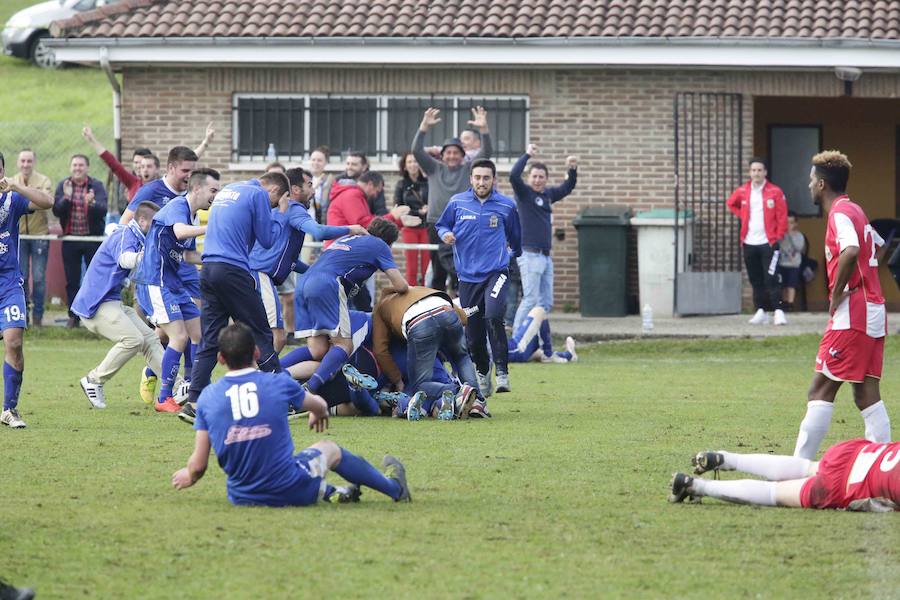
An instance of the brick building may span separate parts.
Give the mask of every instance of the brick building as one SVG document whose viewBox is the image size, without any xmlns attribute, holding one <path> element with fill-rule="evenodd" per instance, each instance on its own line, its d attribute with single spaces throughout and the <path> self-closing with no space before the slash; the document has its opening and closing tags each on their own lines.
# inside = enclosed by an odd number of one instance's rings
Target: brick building
<svg viewBox="0 0 900 600">
<path fill-rule="evenodd" d="M 755 154 L 772 158 L 771 177 L 786 189 L 791 207 L 802 214 L 800 227 L 810 241 L 810 255 L 822 264 L 824 221 L 805 193 L 809 154 L 829 146 L 846 152 L 855 166 L 849 192 L 873 218 L 896 219 L 900 198 L 900 4 L 883 0 L 825 3 L 812 0 L 516 0 L 443 2 L 408 0 L 223 0 L 126 0 L 54 25 L 56 51 L 62 60 L 103 67 L 121 74 L 121 145 L 124 153 L 139 145 L 163 148 L 197 137 L 211 119 L 220 133 L 208 152 L 208 162 L 237 179 L 260 171 L 269 143 L 285 163 L 300 163 L 315 145 L 366 150 L 378 170 L 396 173 L 394 157 L 409 144 L 425 106 L 440 105 L 448 118 L 434 140 L 459 130 L 468 107 L 480 102 L 489 108 L 496 155 L 505 170 L 530 141 L 538 144 L 555 180 L 562 176 L 565 155 L 580 155 L 579 184 L 573 196 L 555 206 L 556 299 L 558 308 L 578 306 L 577 235 L 571 221 L 584 207 L 614 205 L 639 210 L 674 207 L 678 179 L 680 206 L 695 211 L 693 270 L 738 270 L 736 220 L 722 208 L 730 189 L 744 179 L 746 159 Z M 811 308 L 825 304 L 822 268 L 807 290 Z M 900 308 L 900 294 L 885 270 L 882 282 L 890 304 Z M 632 280 L 637 258 L 629 257 Z"/>
</svg>

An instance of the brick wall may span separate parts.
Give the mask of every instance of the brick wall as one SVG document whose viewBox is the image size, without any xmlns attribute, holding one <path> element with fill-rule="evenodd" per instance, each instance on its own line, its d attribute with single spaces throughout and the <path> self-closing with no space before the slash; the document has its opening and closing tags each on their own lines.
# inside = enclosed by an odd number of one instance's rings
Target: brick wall
<svg viewBox="0 0 900 600">
<path fill-rule="evenodd" d="M 620 204 L 637 211 L 673 205 L 673 137 L 672 104 L 676 91 L 738 92 L 744 95 L 743 152 L 749 158 L 753 145 L 753 95 L 806 96 L 840 96 L 844 86 L 830 73 L 783 73 L 589 69 L 577 70 L 480 70 L 476 71 L 393 69 L 251 69 L 247 68 L 185 69 L 178 71 L 180 85 L 161 94 L 159 82 L 171 78 L 171 71 L 128 67 L 124 73 L 123 122 L 123 152 L 146 145 L 159 151 L 172 145 L 199 142 L 207 122 L 213 120 L 219 133 L 204 159 L 213 167 L 225 169 L 230 161 L 233 92 L 420 94 L 526 94 L 530 100 L 530 140 L 539 145 L 554 183 L 563 175 L 565 155 L 576 154 L 580 157 L 579 184 L 572 196 L 555 206 L 554 227 L 564 229 L 565 240 L 555 242 L 556 307 L 578 306 L 577 232 L 570 222 L 585 206 Z M 856 86 L 855 95 L 871 97 L 900 97 L 900 77 L 893 75 L 866 75 Z M 631 290 L 635 291 L 637 260 L 629 259 Z M 229 173 L 235 179 L 247 173 Z M 508 181 L 502 189 L 509 192 Z"/>
</svg>

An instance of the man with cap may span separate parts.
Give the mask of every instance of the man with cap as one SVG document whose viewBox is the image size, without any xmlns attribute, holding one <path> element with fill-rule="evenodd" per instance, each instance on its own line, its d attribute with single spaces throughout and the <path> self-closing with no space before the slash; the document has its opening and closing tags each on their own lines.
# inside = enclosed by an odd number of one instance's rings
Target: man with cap
<svg viewBox="0 0 900 600">
<path fill-rule="evenodd" d="M 440 109 L 428 108 L 425 112 L 421 123 L 412 143 L 412 150 L 416 160 L 428 177 L 429 182 L 427 222 L 429 226 L 429 243 L 438 244 L 442 243 L 436 232 L 434 225 L 443 213 L 451 197 L 469 189 L 472 162 L 466 161 L 465 149 L 462 142 L 456 137 L 445 140 L 441 148 L 441 159 L 437 160 L 428 154 L 424 146 L 426 133 L 440 121 Z M 479 106 L 472 109 L 473 119 L 468 121 L 468 125 L 479 130 L 481 137 L 481 148 L 475 158 L 490 158 L 492 151 L 492 143 L 488 128 L 487 111 Z M 448 273 L 439 260 L 438 251 L 432 251 L 431 256 L 433 278 L 430 287 L 442 291 L 446 290 L 446 281 Z"/>
</svg>

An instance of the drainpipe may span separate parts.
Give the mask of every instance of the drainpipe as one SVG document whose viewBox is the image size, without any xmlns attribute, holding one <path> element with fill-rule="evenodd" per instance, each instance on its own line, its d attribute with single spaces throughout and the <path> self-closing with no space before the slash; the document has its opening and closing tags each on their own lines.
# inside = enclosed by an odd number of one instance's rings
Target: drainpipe
<svg viewBox="0 0 900 600">
<path fill-rule="evenodd" d="M 121 87 L 111 67 L 108 56 L 108 49 L 104 46 L 99 49 L 100 64 L 101 68 L 106 74 L 112 89 L 113 95 L 113 121 L 115 145 L 115 154 L 117 159 L 121 161 Z"/>
</svg>

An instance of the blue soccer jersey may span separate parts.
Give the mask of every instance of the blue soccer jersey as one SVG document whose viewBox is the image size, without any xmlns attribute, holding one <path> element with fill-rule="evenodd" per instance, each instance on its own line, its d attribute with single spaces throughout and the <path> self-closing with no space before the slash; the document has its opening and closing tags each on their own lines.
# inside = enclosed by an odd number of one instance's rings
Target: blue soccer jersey
<svg viewBox="0 0 900 600">
<path fill-rule="evenodd" d="M 178 240 L 174 232 L 174 225 L 179 223 L 189 225 L 193 222 L 190 207 L 186 197 L 177 197 L 164 206 L 154 217 L 145 242 L 145 254 L 138 273 L 137 280 L 140 284 L 164 287 L 173 291 L 181 291 L 184 287 L 181 272 L 184 251 L 195 248 L 195 238 Z"/>
<path fill-rule="evenodd" d="M 340 278 L 347 292 L 365 282 L 376 271 L 397 268 L 389 247 L 380 237 L 351 235 L 342 237 L 323 250 L 322 254 L 303 277 L 310 278 L 315 277 Z"/>
<path fill-rule="evenodd" d="M 145 236 L 141 231 L 136 221 L 132 220 L 128 225 L 117 227 L 104 241 L 95 254 L 85 274 L 80 288 L 73 302 L 71 309 L 77 315 L 83 318 L 92 318 L 102 303 L 120 300 L 122 287 L 131 270 L 121 267 L 118 262 L 121 255 L 128 252 L 138 253 L 143 249 Z"/>
<path fill-rule="evenodd" d="M 277 285 L 281 284 L 295 267 L 306 233 L 318 239 L 332 239 L 349 234 L 349 227 L 331 227 L 318 224 L 309 214 L 306 208 L 298 202 L 291 201 L 283 218 L 279 217 L 280 212 L 277 208 L 272 210 L 272 218 L 286 221 L 277 238 L 270 248 L 265 248 L 257 242 L 254 246 L 249 257 L 250 270 L 266 273 Z"/>
<path fill-rule="evenodd" d="M 277 220 L 273 221 L 268 193 L 256 179 L 227 185 L 216 196 L 210 209 L 202 257 L 204 263 L 226 263 L 250 272 L 249 257 L 252 247 L 257 243 L 264 248 L 271 248 L 278 238 L 283 225 Z"/>
<path fill-rule="evenodd" d="M 19 220 L 22 215 L 29 212 L 29 201 L 17 192 L 8 192 L 0 195 L 0 330 L 26 327 L 26 304 L 22 277 L 18 263 Z"/>
<path fill-rule="evenodd" d="M 128 206 L 128 210 L 135 211 L 140 202 L 146 201 L 151 202 L 162 208 L 175 198 L 184 196 L 185 192 L 178 192 L 169 186 L 163 177 L 141 186 Z M 188 263 L 181 263 L 179 268 L 182 282 L 192 289 L 199 289 L 199 273 L 195 265 Z M 188 224 L 199 224 L 189 220 Z"/>
<path fill-rule="evenodd" d="M 235 504 L 258 504 L 276 506 L 314 503 L 324 485 L 324 479 L 312 476 L 294 455 L 294 446 L 288 424 L 288 407 L 302 408 L 305 393 L 302 387 L 287 374 L 270 374 L 249 368 L 230 372 L 204 389 L 198 400 L 194 430 L 207 430 L 219 464 L 227 476 L 228 499 Z"/>
</svg>

